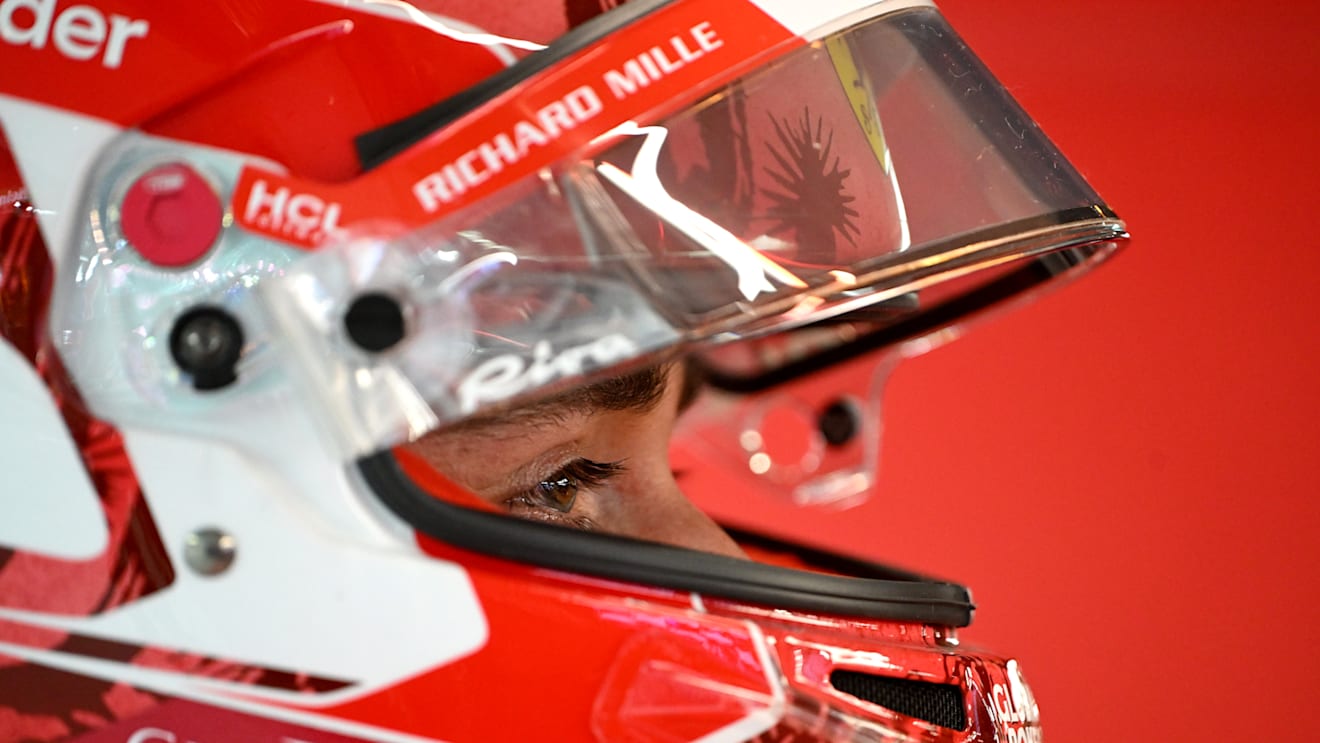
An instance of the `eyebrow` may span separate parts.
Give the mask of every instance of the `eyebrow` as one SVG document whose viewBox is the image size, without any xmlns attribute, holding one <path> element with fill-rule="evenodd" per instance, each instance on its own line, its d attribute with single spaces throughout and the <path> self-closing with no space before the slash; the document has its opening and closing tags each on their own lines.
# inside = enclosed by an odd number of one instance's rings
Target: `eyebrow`
<svg viewBox="0 0 1320 743">
<path fill-rule="evenodd" d="M 605 379 L 564 393 L 544 401 L 459 422 L 448 430 L 478 435 L 502 433 L 506 429 L 514 426 L 532 428 L 561 424 L 572 416 L 591 416 L 602 412 L 625 411 L 643 413 L 653 411 L 664 396 L 673 365 L 662 364 L 644 368 L 635 372 Z"/>
</svg>

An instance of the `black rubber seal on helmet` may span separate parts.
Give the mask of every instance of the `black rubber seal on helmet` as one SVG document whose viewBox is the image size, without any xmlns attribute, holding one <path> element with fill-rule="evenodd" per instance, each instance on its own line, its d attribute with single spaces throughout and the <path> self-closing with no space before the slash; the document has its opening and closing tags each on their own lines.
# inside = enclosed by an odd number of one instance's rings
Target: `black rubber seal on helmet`
<svg viewBox="0 0 1320 743">
<path fill-rule="evenodd" d="M 933 580 L 872 564 L 873 573 L 885 578 L 847 577 L 806 572 L 678 547 L 606 534 L 587 532 L 470 509 L 442 501 L 418 487 L 405 473 L 389 451 L 362 458 L 357 467 L 369 486 L 392 512 L 423 534 L 453 546 L 495 557 L 563 571 L 799 611 L 955 627 L 969 626 L 974 608 L 967 587 Z"/>
<path fill-rule="evenodd" d="M 631 0 L 566 32 L 542 50 L 530 54 L 509 67 L 454 95 L 405 118 L 359 135 L 353 140 L 360 163 L 364 170 L 370 170 L 435 131 L 620 28 L 630 24 L 666 5 L 673 0 Z"/>
</svg>

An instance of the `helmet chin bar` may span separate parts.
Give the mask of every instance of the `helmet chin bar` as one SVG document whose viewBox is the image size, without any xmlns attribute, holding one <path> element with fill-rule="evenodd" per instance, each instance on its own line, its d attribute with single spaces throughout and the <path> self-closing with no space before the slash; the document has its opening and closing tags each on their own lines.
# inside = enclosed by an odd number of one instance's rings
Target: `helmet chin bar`
<svg viewBox="0 0 1320 743">
<path fill-rule="evenodd" d="M 358 460 L 358 469 L 369 487 L 394 514 L 425 535 L 462 549 L 547 568 L 802 611 L 958 627 L 969 626 L 974 611 L 969 590 L 965 587 L 873 564 L 849 561 L 849 566 L 869 574 L 865 577 L 847 577 L 800 571 L 668 545 L 605 534 L 586 532 L 465 508 L 441 500 L 420 488 L 407 475 L 387 450 Z"/>
</svg>

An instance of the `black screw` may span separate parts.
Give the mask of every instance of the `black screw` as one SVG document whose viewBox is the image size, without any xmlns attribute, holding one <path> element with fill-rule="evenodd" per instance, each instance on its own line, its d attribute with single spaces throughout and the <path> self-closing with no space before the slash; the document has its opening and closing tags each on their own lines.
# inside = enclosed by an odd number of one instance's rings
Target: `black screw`
<svg viewBox="0 0 1320 743">
<path fill-rule="evenodd" d="M 181 370 L 192 376 L 194 388 L 202 391 L 223 388 L 237 379 L 235 368 L 242 353 L 244 339 L 242 330 L 236 319 L 223 309 L 212 307 L 197 307 L 178 318 L 170 334 L 170 349 L 173 358 Z"/>
<path fill-rule="evenodd" d="M 832 446 L 841 446 L 847 443 L 857 434 L 859 426 L 858 415 L 855 405 L 845 400 L 840 399 L 832 403 L 822 411 L 818 419 L 818 428 L 828 444 Z"/>
<path fill-rule="evenodd" d="M 360 296 L 353 301 L 344 317 L 345 330 L 351 340 L 362 349 L 372 352 L 380 352 L 386 350 L 401 341 L 405 332 L 405 321 L 402 307 L 396 299 L 384 293 L 369 293 Z"/>
</svg>

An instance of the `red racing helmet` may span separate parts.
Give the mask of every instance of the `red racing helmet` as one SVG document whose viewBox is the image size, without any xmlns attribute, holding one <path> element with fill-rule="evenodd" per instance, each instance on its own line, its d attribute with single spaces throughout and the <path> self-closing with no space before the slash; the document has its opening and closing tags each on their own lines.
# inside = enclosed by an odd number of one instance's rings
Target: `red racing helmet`
<svg viewBox="0 0 1320 743">
<path fill-rule="evenodd" d="M 0 741 L 577 740 L 622 741 L 1038 741 L 1038 710 L 1015 662 L 958 644 L 974 610 L 968 589 L 841 550 L 828 524 L 873 517 L 883 382 L 895 362 L 948 336 L 963 319 L 1079 273 L 1114 252 L 1126 229 L 929 4 L 919 0 L 660 0 L 497 3 L 470 0 L 229 0 L 175 7 L 132 0 L 0 0 L 0 64 L 13 73 L 0 86 L 0 397 L 0 468 Z"/>
</svg>

